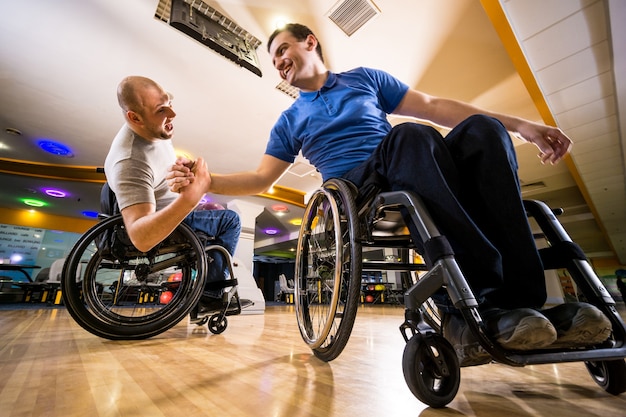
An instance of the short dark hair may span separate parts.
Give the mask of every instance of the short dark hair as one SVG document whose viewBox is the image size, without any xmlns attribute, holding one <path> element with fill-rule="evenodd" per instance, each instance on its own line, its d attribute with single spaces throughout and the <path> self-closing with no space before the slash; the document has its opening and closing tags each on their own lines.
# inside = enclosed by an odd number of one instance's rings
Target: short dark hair
<svg viewBox="0 0 626 417">
<path fill-rule="evenodd" d="M 298 41 L 304 41 L 308 35 L 312 35 L 318 40 L 316 51 L 323 63 L 324 61 L 321 44 L 315 34 L 306 26 L 301 24 L 295 23 L 289 23 L 283 27 L 275 30 L 270 36 L 268 40 L 267 47 L 268 52 L 273 41 L 276 36 L 281 33 L 287 31 L 291 33 Z"/>
</svg>

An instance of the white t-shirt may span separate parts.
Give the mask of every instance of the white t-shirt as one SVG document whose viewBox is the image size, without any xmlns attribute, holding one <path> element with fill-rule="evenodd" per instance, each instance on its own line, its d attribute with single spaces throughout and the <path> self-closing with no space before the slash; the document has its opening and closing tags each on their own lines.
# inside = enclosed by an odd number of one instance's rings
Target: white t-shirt
<svg viewBox="0 0 626 417">
<path fill-rule="evenodd" d="M 104 163 L 105 175 L 110 187 L 115 194 L 120 210 L 132 205 L 142 203 L 153 203 L 158 211 L 171 203 L 178 195 L 170 191 L 166 179 L 167 170 L 175 161 L 176 157 L 172 141 L 168 139 L 149 141 L 139 136 L 130 129 L 125 123 L 114 139 Z"/>
</svg>

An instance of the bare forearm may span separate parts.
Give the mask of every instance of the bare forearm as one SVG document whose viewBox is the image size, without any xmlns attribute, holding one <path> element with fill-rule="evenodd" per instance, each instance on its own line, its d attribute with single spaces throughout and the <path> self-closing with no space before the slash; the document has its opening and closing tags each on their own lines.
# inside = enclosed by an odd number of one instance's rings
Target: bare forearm
<svg viewBox="0 0 626 417">
<path fill-rule="evenodd" d="M 448 127 L 453 127 L 455 126 L 472 115 L 481 114 L 492 117 L 500 121 L 508 131 L 518 133 L 520 124 L 526 122 L 525 120 L 514 116 L 491 111 L 474 106 L 470 104 L 448 99 L 439 99 L 436 101 L 441 102 L 442 110 L 437 113 L 442 115 L 439 118 L 441 123 Z"/>
<path fill-rule="evenodd" d="M 137 249 L 145 252 L 151 249 L 162 241 L 173 232 L 173 231 L 195 207 L 194 203 L 180 195 L 176 200 L 166 207 L 158 211 L 154 211 L 154 206 L 150 204 L 140 204 L 126 208 L 122 212 L 129 237 Z"/>
<path fill-rule="evenodd" d="M 494 112 L 471 105 L 471 104 L 451 99 L 431 96 L 414 90 L 410 90 L 401 102 L 395 112 L 399 114 L 410 116 L 429 121 L 447 128 L 453 128 L 461 122 L 471 116 L 477 114 L 482 114 L 493 117 L 501 121 L 508 131 L 517 132 L 520 124 L 526 122 L 521 118 Z"/>
<path fill-rule="evenodd" d="M 266 154 L 262 157 L 261 162 L 256 170 L 225 174 L 211 173 L 209 179 L 203 189 L 206 192 L 229 195 L 250 195 L 260 193 L 270 188 L 273 184 L 288 168 L 290 163 Z M 171 191 L 176 192 L 181 192 L 195 182 L 195 174 L 188 168 L 189 163 L 185 161 L 179 161 L 170 168 L 167 178 Z"/>
<path fill-rule="evenodd" d="M 272 186 L 272 182 L 259 177 L 255 172 L 238 172 L 240 173 L 226 174 L 211 174 L 211 184 L 208 191 L 216 194 L 235 195 L 251 195 L 260 193 L 265 191 Z"/>
<path fill-rule="evenodd" d="M 540 151 L 539 156 L 542 162 L 556 163 L 568 153 L 572 145 L 572 141 L 557 127 L 549 126 L 509 115 L 494 112 L 479 108 L 472 105 L 454 100 L 430 96 L 414 90 L 409 90 L 396 109 L 396 113 L 427 120 L 446 127 L 453 128 L 462 121 L 475 114 L 483 114 L 498 119 L 508 131 L 516 133 L 525 140 L 535 145 Z"/>
</svg>

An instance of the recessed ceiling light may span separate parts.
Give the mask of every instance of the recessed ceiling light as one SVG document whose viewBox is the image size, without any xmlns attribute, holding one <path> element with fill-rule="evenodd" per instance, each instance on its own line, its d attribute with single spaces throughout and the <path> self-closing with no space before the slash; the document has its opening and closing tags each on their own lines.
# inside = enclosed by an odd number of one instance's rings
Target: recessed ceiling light
<svg viewBox="0 0 626 417">
<path fill-rule="evenodd" d="M 275 204 L 271 206 L 271 208 L 272 210 L 277 213 L 288 213 L 289 211 L 289 210 L 287 206 L 282 204 Z"/>
<path fill-rule="evenodd" d="M 68 193 L 62 190 L 50 188 L 46 188 L 42 189 L 42 191 L 49 196 L 57 198 L 62 198 L 67 197 Z"/>
<path fill-rule="evenodd" d="M 275 235 L 279 233 L 280 231 L 278 229 L 272 228 L 268 228 L 264 230 L 264 233 L 268 235 Z"/>
<path fill-rule="evenodd" d="M 22 202 L 23 203 L 29 206 L 34 207 L 43 207 L 49 205 L 45 202 L 40 200 L 26 198 L 21 200 Z"/>
<path fill-rule="evenodd" d="M 47 152 L 58 156 L 73 157 L 74 155 L 70 148 L 69 148 L 63 144 L 49 140 L 42 140 L 38 142 L 38 146 L 43 150 Z"/>
<path fill-rule="evenodd" d="M 5 131 L 8 134 L 16 136 L 21 136 L 22 134 L 23 133 L 19 130 L 14 128 L 6 128 Z"/>
</svg>

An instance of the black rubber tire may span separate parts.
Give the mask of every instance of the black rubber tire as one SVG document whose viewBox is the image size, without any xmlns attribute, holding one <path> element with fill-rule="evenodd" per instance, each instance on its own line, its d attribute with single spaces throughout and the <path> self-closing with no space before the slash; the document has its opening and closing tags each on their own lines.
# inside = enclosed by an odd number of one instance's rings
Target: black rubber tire
<svg viewBox="0 0 626 417">
<path fill-rule="evenodd" d="M 211 316 L 208 323 L 208 327 L 210 331 L 214 334 L 219 334 L 223 333 L 226 329 L 228 325 L 228 321 L 225 315 L 217 314 Z"/>
<path fill-rule="evenodd" d="M 107 218 L 91 228 L 79 239 L 70 252 L 64 265 L 61 281 L 64 302 L 69 313 L 80 326 L 97 336 L 113 340 L 145 339 L 159 334 L 171 328 L 186 317 L 201 296 L 207 269 L 207 262 L 203 246 L 193 231 L 184 224 L 179 225 L 171 235 L 149 253 L 142 253 L 129 244 L 118 252 L 118 257 L 98 248 L 107 233 L 115 229 L 123 228 L 122 216 L 118 215 Z M 160 304 L 158 299 L 144 304 L 137 295 L 152 290 L 154 295 L 169 290 L 173 295 L 168 304 Z M 180 275 L 180 281 L 168 282 L 166 277 L 172 274 Z M 136 283 L 132 285 L 127 284 L 126 277 L 136 277 Z"/>
<path fill-rule="evenodd" d="M 360 295 L 362 257 L 358 218 L 351 190 L 343 180 L 332 179 L 327 181 L 313 194 L 305 210 L 296 255 L 295 303 L 297 319 L 302 337 L 312 350 L 315 356 L 324 361 L 330 361 L 338 357 L 347 344 L 355 321 Z"/>
<path fill-rule="evenodd" d="M 433 408 L 442 408 L 451 402 L 457 394 L 460 384 L 460 366 L 454 349 L 444 337 L 437 333 L 432 333 L 426 335 L 416 334 L 410 339 L 405 347 L 402 362 L 404 377 L 409 388 L 416 398 Z"/>
<path fill-rule="evenodd" d="M 626 391 L 626 362 L 623 358 L 622 360 L 594 361 L 585 362 L 585 365 L 593 380 L 607 392 L 613 395 L 618 395 Z"/>
</svg>

